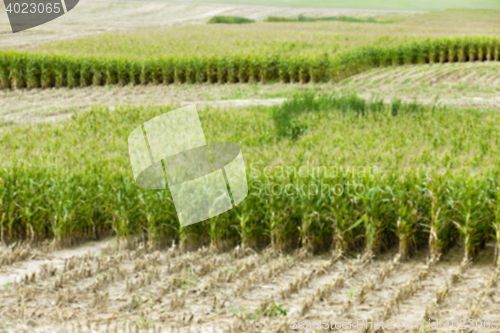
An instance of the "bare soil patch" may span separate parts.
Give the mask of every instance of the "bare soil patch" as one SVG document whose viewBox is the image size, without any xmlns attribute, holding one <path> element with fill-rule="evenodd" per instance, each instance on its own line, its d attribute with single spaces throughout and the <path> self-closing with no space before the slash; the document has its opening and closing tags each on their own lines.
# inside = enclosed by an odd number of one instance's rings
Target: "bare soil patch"
<svg viewBox="0 0 500 333">
<path fill-rule="evenodd" d="M 444 324 L 448 318 L 466 319 L 480 292 L 488 290 L 488 300 L 481 305 L 481 319 L 494 319 L 500 311 L 496 276 L 492 262 L 469 266 L 453 284 L 452 275 L 459 270 L 463 251 L 459 246 L 453 248 L 438 262 L 431 265 L 425 259 L 427 253 L 418 253 L 409 262 L 400 263 L 394 250 L 375 258 L 365 255 L 355 258 L 326 253 L 312 257 L 304 256 L 302 252 L 282 254 L 268 249 L 262 252 L 237 248 L 224 252 L 211 251 L 205 248 L 190 252 L 182 252 L 176 247 L 158 251 L 140 242 L 115 243 L 110 240 L 85 244 L 74 249 L 49 253 L 42 266 L 38 260 L 25 260 L 8 267 L 9 271 L 1 270 L 0 310 L 3 332 L 158 332 L 160 326 L 166 332 L 277 332 L 281 326 L 281 332 L 294 331 L 288 328 L 291 319 L 315 322 L 325 319 L 338 322 L 360 319 L 390 322 L 425 321 L 426 306 L 434 301 L 440 287 L 447 284 L 449 291 L 439 305 L 434 319 Z M 389 301 L 407 288 L 410 283 L 414 285 L 412 291 L 398 301 L 392 312 L 385 312 Z M 28 277 L 5 283 L 6 274 L 25 276 L 28 269 Z M 487 246 L 478 256 L 491 258 L 492 248 Z M 276 305 L 266 312 L 267 303 Z M 487 283 L 493 278 L 495 284 Z"/>
</svg>

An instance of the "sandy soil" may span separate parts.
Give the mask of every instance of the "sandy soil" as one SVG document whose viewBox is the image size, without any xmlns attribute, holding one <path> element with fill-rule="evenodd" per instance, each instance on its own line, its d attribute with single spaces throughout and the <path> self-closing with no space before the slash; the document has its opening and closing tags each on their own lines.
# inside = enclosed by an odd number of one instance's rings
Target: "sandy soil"
<svg viewBox="0 0 500 333">
<path fill-rule="evenodd" d="M 67 119 L 74 112 L 90 109 L 92 105 L 105 105 L 112 109 L 119 105 L 158 105 L 177 104 L 182 106 L 196 103 L 200 107 L 210 106 L 224 109 L 254 105 L 272 105 L 281 103 L 286 99 L 280 98 L 260 99 L 258 93 L 243 94 L 244 98 L 239 98 L 234 88 L 248 91 L 256 87 L 242 87 L 199 85 L 173 85 L 168 87 L 160 86 L 92 87 L 77 89 L 65 89 L 7 90 L 0 90 L 0 96 L 3 106 L 0 110 L 0 124 L 16 124 Z M 235 99 L 226 99 L 231 96 Z"/>
<path fill-rule="evenodd" d="M 16 282 L 4 283 L 0 291 L 0 332 L 158 332 L 160 327 L 166 332 L 293 332 L 286 328 L 293 319 L 315 322 L 327 319 L 336 322 L 363 319 L 375 322 L 439 321 L 442 327 L 448 318 L 462 319 L 471 316 L 471 309 L 482 310 L 474 315 L 479 319 L 496 319 L 500 313 L 498 286 L 500 279 L 492 266 L 494 248 L 490 243 L 478 256 L 476 265 L 460 266 L 463 250 L 458 244 L 435 263 L 426 262 L 427 252 L 418 252 L 409 262 L 400 263 L 394 250 L 374 258 L 366 255 L 356 258 L 326 254 L 309 257 L 296 252 L 283 255 L 269 250 L 259 253 L 238 248 L 225 252 L 212 252 L 205 248 L 190 252 L 181 252 L 175 246 L 158 252 L 138 242 L 118 245 L 109 240 L 96 243 L 91 243 L 69 250 L 48 253 L 43 266 L 36 260 L 28 259 L 3 267 L 0 276 L 3 282 L 6 274 L 24 276 L 28 267 L 30 275 Z M 436 302 L 433 312 L 425 311 Z M 437 296 L 444 286 L 446 290 L 441 297 Z M 432 314 L 431 319 L 425 319 L 428 313 Z M 491 329 L 475 331 L 495 332 Z M 265 304 L 277 304 L 270 308 Z M 354 332 L 365 332 L 359 328 Z"/>
<path fill-rule="evenodd" d="M 309 16 L 337 16 L 341 15 L 363 17 L 396 13 L 410 15 L 415 12 L 374 10 L 303 8 L 296 8 L 265 6 L 231 5 L 201 4 L 185 4 L 162 2 L 133 1 L 91 0 L 81 0 L 76 8 L 65 15 L 53 21 L 32 29 L 14 34 L 11 30 L 3 2 L 0 0 L 0 49 L 25 49 L 44 43 L 93 35 L 107 32 L 124 31 L 188 24 L 204 24 L 210 18 L 217 15 L 232 15 L 260 19 L 271 16 L 297 17 L 300 13 Z"/>
<path fill-rule="evenodd" d="M 66 248 L 48 253 L 42 249 L 35 249 L 31 260 L 16 262 L 12 265 L 8 265 L 0 266 L 0 285 L 5 285 L 18 281 L 27 274 L 31 275 L 33 272 L 37 272 L 43 264 L 50 263 L 56 267 L 60 267 L 64 264 L 64 259 L 67 259 L 73 256 L 78 256 L 89 251 L 100 251 L 103 246 L 114 241 L 114 238 L 85 243 L 84 245 L 73 248 Z"/>
<path fill-rule="evenodd" d="M 465 108 L 466 107 L 500 109 L 500 62 L 475 62 L 473 63 L 460 63 L 405 66 L 374 69 L 347 79 L 338 85 L 344 91 L 355 91 L 364 96 L 376 96 L 388 98 L 400 98 L 404 100 L 416 100 L 426 104 L 437 100 L 439 104 Z"/>
</svg>

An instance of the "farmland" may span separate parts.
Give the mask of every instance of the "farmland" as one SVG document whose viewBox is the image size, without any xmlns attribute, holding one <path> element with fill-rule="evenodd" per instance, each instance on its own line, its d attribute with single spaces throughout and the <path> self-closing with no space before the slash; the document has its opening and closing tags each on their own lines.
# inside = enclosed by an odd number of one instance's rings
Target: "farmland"
<svg viewBox="0 0 500 333">
<path fill-rule="evenodd" d="M 394 12 L 382 13 L 353 13 L 352 16 L 383 18 L 401 18 L 399 22 L 385 24 L 330 21 L 301 23 L 291 22 L 280 23 L 259 21 L 251 24 L 237 25 L 191 25 L 168 27 L 161 29 L 146 29 L 134 32 L 100 34 L 68 41 L 44 44 L 28 50 L 37 52 L 70 54 L 80 56 L 88 55 L 99 56 L 126 56 L 132 58 L 149 58 L 159 56 L 197 56 L 250 54 L 257 55 L 265 53 L 292 55 L 309 55 L 325 53 L 332 54 L 362 46 L 375 45 L 381 46 L 390 45 L 395 46 L 415 40 L 419 41 L 431 38 L 462 36 L 498 36 L 500 32 L 499 14 L 495 11 L 480 11 L 449 10 L 442 12 L 418 13 L 411 14 Z M 261 21 L 272 15 L 270 11 L 268 16 L 260 17 Z M 318 12 L 314 12 L 315 16 L 322 16 Z"/>
<path fill-rule="evenodd" d="M 359 319 L 377 322 L 426 322 L 417 332 L 434 332 L 431 323 L 439 322 L 440 331 L 458 330 L 447 319 L 471 319 L 484 325 L 474 331 L 495 331 L 492 321 L 500 314 L 498 288 L 500 284 L 500 121 L 498 92 L 500 88 L 500 12 L 488 9 L 495 4 L 488 2 L 461 2 L 461 8 L 433 12 L 414 12 L 429 7 L 444 9 L 450 4 L 423 2 L 395 10 L 387 0 L 368 10 L 341 9 L 288 8 L 200 4 L 191 6 L 160 3 L 85 3 L 81 14 L 87 16 L 121 8 L 123 16 L 110 17 L 110 29 L 99 25 L 82 33 L 78 21 L 56 23 L 75 32 L 57 37 L 42 29 L 22 34 L 17 45 L 7 38 L 0 42 L 0 294 L 0 332 L 290 332 L 293 320 L 313 322 L 329 319 L 337 323 Z M 250 193 L 242 203 L 220 216 L 181 228 L 170 192 L 141 189 L 134 183 L 126 139 L 134 128 L 152 118 L 197 101 L 201 124 L 208 142 L 233 142 L 242 147 Z M 121 30 L 120 20 L 132 22 Z M 135 18 L 133 8 L 142 10 Z"/>
<path fill-rule="evenodd" d="M 367 256 L 357 258 L 322 255 L 311 258 L 299 253 L 291 253 L 285 256 L 270 250 L 259 253 L 238 248 L 222 253 L 214 253 L 205 247 L 191 253 L 182 253 L 175 245 L 158 252 L 136 241 L 122 242 L 115 248 L 111 239 L 94 245 L 95 252 L 46 251 L 30 253 L 37 256 L 38 266 L 27 273 L 22 269 L 3 264 L 2 269 L 18 274 L 17 283 L 8 284 L 0 293 L 3 311 L 2 322 L 4 331 L 14 328 L 40 332 L 203 332 L 251 332 L 274 331 L 285 332 L 286 321 L 294 318 L 304 321 L 320 321 L 326 318 L 338 323 L 354 318 L 361 318 L 375 322 L 427 322 L 439 312 L 440 326 L 444 326 L 447 319 L 455 317 L 474 318 L 480 309 L 482 318 L 495 318 L 499 311 L 489 302 L 499 300 L 495 293 L 498 283 L 498 275 L 491 266 L 484 263 L 489 257 L 482 255 L 483 260 L 471 267 L 459 266 L 457 259 L 450 255 L 444 256 L 439 263 L 425 262 L 425 251 L 408 262 L 401 262 L 396 253 L 387 253 L 376 261 Z M 437 301 L 435 309 L 428 308 Z M 50 264 L 41 262 L 50 259 Z"/>
</svg>

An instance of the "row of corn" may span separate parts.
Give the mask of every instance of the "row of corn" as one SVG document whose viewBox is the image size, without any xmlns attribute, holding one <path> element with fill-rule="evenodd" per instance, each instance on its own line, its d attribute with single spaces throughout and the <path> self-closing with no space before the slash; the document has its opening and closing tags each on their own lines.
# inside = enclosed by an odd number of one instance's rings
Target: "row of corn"
<svg viewBox="0 0 500 333">
<path fill-rule="evenodd" d="M 313 56 L 281 56 L 276 54 L 220 56 L 160 57 L 149 59 L 138 59 L 113 57 L 75 56 L 48 54 L 39 54 L 9 51 L 0 53 L 0 88 L 77 87 L 109 85 L 195 83 L 243 83 L 262 82 L 302 83 L 328 81 L 335 81 L 374 67 L 409 64 L 478 61 L 498 61 L 500 57 L 500 39 L 493 37 L 457 37 L 417 41 L 397 46 L 369 46 L 352 50 L 335 55 L 321 54 Z"/>
<path fill-rule="evenodd" d="M 500 174 L 492 174 L 479 177 L 469 176 L 445 176 L 432 172 L 425 174 L 410 173 L 403 177 L 390 176 L 379 179 L 358 179 L 344 178 L 341 182 L 310 178 L 277 180 L 249 178 L 251 191 L 243 203 L 226 213 L 201 223 L 184 228 L 179 227 L 176 211 L 167 191 L 149 191 L 138 188 L 130 177 L 118 174 L 104 175 L 70 175 L 23 168 L 16 171 L 3 169 L 0 174 L 3 184 L 0 188 L 0 227 L 3 239 L 32 238 L 36 239 L 53 238 L 62 241 L 67 238 L 94 237 L 109 233 L 111 228 L 121 238 L 144 235 L 147 239 L 170 242 L 174 239 L 196 243 L 231 244 L 241 243 L 251 246 L 270 244 L 278 248 L 301 246 L 310 251 L 333 248 L 348 251 L 361 247 L 376 253 L 399 243 L 400 253 L 406 258 L 419 248 L 430 246 L 431 253 L 436 255 L 459 239 L 464 241 L 466 258 L 473 259 L 484 242 L 500 235 Z M 272 195 L 254 191 L 259 182 L 270 181 L 277 185 L 286 186 L 287 190 Z M 325 195 L 321 188 L 341 188 L 351 188 L 351 194 Z M 296 187 L 297 192 L 293 197 L 286 193 Z M 307 190 L 302 194 L 301 187 Z"/>
</svg>

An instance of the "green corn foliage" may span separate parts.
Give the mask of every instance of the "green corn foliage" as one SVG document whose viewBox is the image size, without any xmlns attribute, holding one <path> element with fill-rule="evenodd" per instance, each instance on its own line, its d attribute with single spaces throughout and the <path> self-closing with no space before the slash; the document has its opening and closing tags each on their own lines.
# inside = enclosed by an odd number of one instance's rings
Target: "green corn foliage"
<svg viewBox="0 0 500 333">
<path fill-rule="evenodd" d="M 182 83 L 187 83 L 191 84 L 196 83 L 196 73 L 197 71 L 196 60 L 195 58 L 191 58 L 189 59 L 185 59 L 185 63 L 183 67 L 185 68 L 185 81 Z"/>
<path fill-rule="evenodd" d="M 175 59 L 174 78 L 174 83 L 178 83 L 177 84 L 186 82 L 186 61 L 182 58 L 177 58 Z"/>
<path fill-rule="evenodd" d="M 230 57 L 226 59 L 227 71 L 227 83 L 237 83 L 240 70 L 240 63 L 239 58 L 234 57 Z"/>
<path fill-rule="evenodd" d="M 484 242 L 489 234 L 491 227 L 486 219 L 486 208 L 488 202 L 485 191 L 486 187 L 484 183 L 473 179 L 456 188 L 456 200 L 454 210 L 454 222 L 465 245 L 465 249 L 464 260 L 469 261 L 473 259 L 479 248 Z"/>
<path fill-rule="evenodd" d="M 51 87 L 75 87 L 92 85 L 137 84 L 207 83 L 265 83 L 279 81 L 285 83 L 298 83 L 319 82 L 328 78 L 334 82 L 375 67 L 443 62 L 499 60 L 500 43 L 498 38 L 473 36 L 416 41 L 394 46 L 371 46 L 354 49 L 334 55 L 325 53 L 314 56 L 284 56 L 278 53 L 246 55 L 218 56 L 185 56 L 145 59 L 129 59 L 105 57 L 77 57 L 62 55 L 43 55 L 15 52 L 0 52 L 0 78 L 2 87 L 22 88 L 31 85 L 28 81 L 33 82 L 34 86 Z"/>
<path fill-rule="evenodd" d="M 264 83 L 268 83 L 270 81 L 275 80 L 279 78 L 279 68 L 278 66 L 279 60 L 278 56 L 272 55 L 267 56 L 267 55 L 263 57 L 262 56 L 262 61 L 260 65 L 260 82 Z M 306 67 L 309 64 L 305 64 Z"/>
<path fill-rule="evenodd" d="M 405 50 L 402 48 L 392 48 L 389 52 L 392 56 L 392 65 L 394 66 L 403 65 L 404 63 L 404 54 Z"/>
<path fill-rule="evenodd" d="M 70 88 L 80 87 L 80 82 L 81 64 L 79 60 L 74 58 L 71 58 L 67 63 L 67 86 Z"/>
<path fill-rule="evenodd" d="M 417 63 L 420 64 L 425 64 L 430 62 L 430 44 L 428 40 L 415 45 L 418 50 L 417 59 Z"/>
<path fill-rule="evenodd" d="M 226 141 L 238 143 L 242 147 L 247 167 L 249 194 L 245 200 L 233 209 L 210 220 L 181 228 L 169 191 L 144 190 L 135 185 L 130 168 L 127 147 L 127 136 L 138 125 L 175 107 L 119 107 L 114 111 L 94 106 L 91 111 L 75 113 L 70 121 L 38 124 L 0 135 L 0 155 L 9 157 L 0 161 L 0 230 L 3 241 L 54 238 L 59 242 L 70 244 L 79 239 L 91 239 L 113 234 L 121 238 L 140 236 L 152 243 L 169 244 L 175 239 L 188 249 L 203 245 L 219 248 L 240 244 L 246 247 L 274 246 L 277 250 L 301 247 L 312 253 L 330 249 L 348 252 L 364 248 L 375 253 L 396 245 L 405 260 L 428 243 L 432 255 L 437 256 L 461 238 L 466 248 L 465 258 L 473 258 L 488 237 L 494 237 L 498 243 L 500 207 L 498 203 L 500 140 L 498 129 L 500 116 L 494 112 L 425 107 L 394 101 L 390 106 L 376 100 L 367 101 L 355 96 L 317 96 L 310 94 L 298 96 L 280 106 L 242 110 L 238 113 L 213 110 L 200 111 L 200 119 L 205 128 L 208 141 Z M 383 172 L 360 176 L 345 169 L 320 173 L 276 173 L 265 169 L 280 164 L 297 168 L 308 165 L 366 166 L 377 165 Z M 353 187 L 354 183 L 365 188 L 362 192 Z M 463 123 L 470 124 L 464 132 Z"/>
<path fill-rule="evenodd" d="M 439 56 L 438 58 L 439 52 L 439 44 L 435 43 L 431 43 L 430 40 L 428 45 L 429 51 L 429 64 L 433 64 L 438 62 L 439 60 Z"/>
<path fill-rule="evenodd" d="M 27 59 L 26 70 L 26 82 L 27 88 L 31 89 L 32 88 L 37 88 L 41 86 L 41 67 L 42 61 L 36 57 L 30 57 Z"/>
<path fill-rule="evenodd" d="M 401 181 L 399 178 L 395 186 L 393 196 L 398 201 L 396 205 L 397 209 L 396 213 L 397 215 L 396 232 L 399 239 L 399 254 L 402 261 L 408 260 L 410 257 L 423 242 L 423 232 L 421 227 L 423 211 L 423 198 L 425 194 L 425 189 L 418 185 L 418 174 L 412 173 L 408 176 L 412 181 Z"/>
<path fill-rule="evenodd" d="M 484 37 L 480 37 L 478 41 L 478 61 L 487 61 L 489 60 L 487 56 L 488 52 L 488 46 L 489 42 Z"/>
<path fill-rule="evenodd" d="M 133 85 L 137 85 L 141 83 L 141 79 L 142 65 L 141 63 L 132 61 L 127 59 L 127 67 L 128 81 Z"/>
<path fill-rule="evenodd" d="M 311 62 L 311 70 L 310 77 L 312 82 L 320 82 L 323 78 L 327 77 L 327 71 L 329 66 L 329 62 L 328 55 L 325 53 L 321 55 L 313 58 Z"/>
<path fill-rule="evenodd" d="M 217 63 L 217 83 L 222 84 L 226 83 L 228 79 L 228 67 L 226 62 L 224 58 L 218 58 Z"/>
<path fill-rule="evenodd" d="M 26 60 L 27 56 L 24 54 L 17 54 L 13 53 L 13 57 L 11 63 L 11 72 L 10 74 L 12 82 L 13 87 L 18 89 L 26 87 L 26 79 L 27 79 L 26 75 L 27 71 L 26 66 Z"/>
<path fill-rule="evenodd" d="M 297 57 L 293 57 L 289 59 L 288 64 L 289 76 L 290 83 L 296 83 L 300 82 L 300 65 L 302 61 L 302 59 Z"/>
<path fill-rule="evenodd" d="M 54 67 L 52 66 L 52 62 L 54 61 L 51 56 L 46 56 L 42 57 L 41 64 L 41 87 L 43 88 L 47 88 L 54 87 L 55 85 L 56 80 Z"/>
<path fill-rule="evenodd" d="M 496 267 L 500 267 L 500 187 L 497 186 L 496 189 L 490 178 L 490 185 L 491 186 L 487 187 L 492 189 L 489 200 L 488 199 L 489 208 L 493 213 L 492 225 L 493 233 L 493 237 L 496 242 L 495 259 L 495 263 Z"/>
<path fill-rule="evenodd" d="M 465 62 L 468 56 L 468 44 L 466 41 L 462 40 L 461 39 L 458 43 L 457 48 L 457 61 L 460 62 Z"/>
<path fill-rule="evenodd" d="M 163 84 L 173 84 L 175 80 L 175 63 L 174 59 L 170 58 L 166 58 L 168 59 L 163 59 L 159 60 L 160 64 L 162 79 Z"/>
<path fill-rule="evenodd" d="M 389 223 L 390 219 L 384 215 L 389 213 L 389 211 L 383 209 L 383 205 L 385 198 L 386 191 L 381 188 L 373 187 L 367 191 L 366 195 L 361 196 L 360 203 L 362 207 L 361 218 L 363 222 L 365 231 L 365 248 L 368 253 L 379 253 L 387 244 L 383 244 L 392 238 L 390 237 L 385 237 L 391 228 Z"/>
<path fill-rule="evenodd" d="M 195 75 L 196 83 L 203 83 L 207 82 L 207 71 L 205 70 L 206 66 L 206 59 L 205 59 L 201 57 L 197 57 L 194 61 Z"/>
<path fill-rule="evenodd" d="M 451 244 L 454 235 L 454 231 L 451 219 L 451 212 L 453 201 L 450 195 L 449 185 L 446 183 L 438 183 L 430 180 L 427 186 L 428 190 L 428 196 L 430 200 L 429 225 L 429 244 L 431 256 L 436 257 L 441 255 L 443 251 Z"/>
<path fill-rule="evenodd" d="M 279 75 L 280 83 L 289 83 L 291 82 L 290 75 L 290 62 L 292 61 L 280 61 L 279 66 L 278 64 L 279 70 Z"/>
<path fill-rule="evenodd" d="M 250 79 L 250 58 L 247 56 L 245 56 L 239 59 L 238 82 L 242 83 L 248 83 Z"/>
<path fill-rule="evenodd" d="M 105 84 L 108 85 L 114 85 L 118 83 L 118 81 L 119 61 L 114 61 L 110 59 L 106 59 L 104 66 L 106 75 L 105 76 Z"/>
<path fill-rule="evenodd" d="M 459 48 L 460 44 L 464 44 L 467 45 L 467 43 L 462 39 L 449 39 L 448 44 L 448 49 L 447 51 L 448 57 L 447 61 L 451 63 L 451 62 L 455 62 L 458 61 L 458 56 Z M 466 50 L 467 48 L 467 46 L 466 45 Z"/>
<path fill-rule="evenodd" d="M 347 253 L 355 249 L 358 245 L 356 239 L 357 239 L 356 235 L 362 234 L 362 220 L 358 218 L 356 211 L 356 201 L 348 198 L 341 197 L 336 200 L 326 207 L 330 211 L 325 216 L 326 220 L 332 222 L 332 246 L 335 251 L 340 252 Z"/>
<path fill-rule="evenodd" d="M 3 52 L 4 53 L 0 53 L 0 87 L 4 89 L 10 88 L 11 86 L 11 71 L 10 69 L 12 65 L 11 64 L 13 58 L 9 53 Z"/>
<path fill-rule="evenodd" d="M 485 38 L 484 42 L 486 45 L 486 61 L 492 61 L 494 60 L 495 46 L 495 40 L 493 39 L 487 39 Z"/>
<path fill-rule="evenodd" d="M 86 87 L 92 85 L 93 78 L 92 67 L 92 63 L 89 59 L 85 59 L 81 62 L 80 71 L 80 86 L 82 87 Z"/>
<path fill-rule="evenodd" d="M 118 85 L 123 86 L 127 85 L 130 81 L 129 68 L 130 65 L 126 59 L 120 59 L 117 63 L 116 69 L 117 83 Z"/>
<path fill-rule="evenodd" d="M 105 84 L 106 80 L 106 66 L 103 58 L 100 58 L 96 59 L 92 59 L 95 61 L 91 61 L 92 65 L 92 84 L 96 86 L 100 86 Z"/>
<path fill-rule="evenodd" d="M 448 41 L 445 39 L 438 41 L 439 49 L 439 62 L 442 63 L 446 62 L 447 61 L 448 45 Z"/>
</svg>

